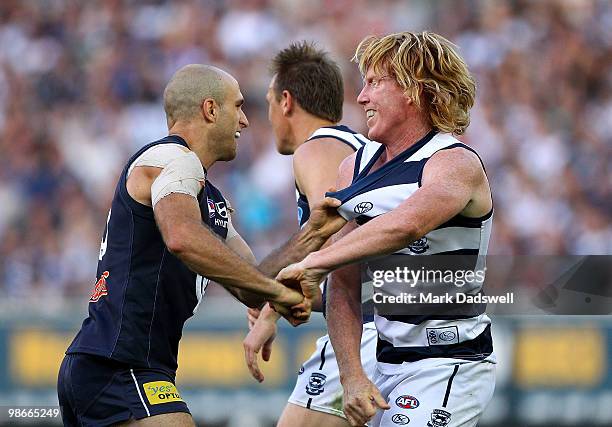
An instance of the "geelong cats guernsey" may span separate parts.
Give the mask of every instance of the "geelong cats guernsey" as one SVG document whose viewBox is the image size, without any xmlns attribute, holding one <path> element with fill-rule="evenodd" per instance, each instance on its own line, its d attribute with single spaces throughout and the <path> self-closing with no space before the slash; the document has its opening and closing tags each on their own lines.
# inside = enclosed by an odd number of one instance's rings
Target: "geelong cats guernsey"
<svg viewBox="0 0 612 427">
<path fill-rule="evenodd" d="M 369 140 L 360 134 L 356 133 L 346 126 L 342 125 L 336 126 L 322 127 L 316 130 L 305 142 L 323 138 L 333 138 L 338 140 L 351 147 L 355 152 L 366 144 Z M 300 192 L 296 184 L 296 197 L 298 209 L 298 219 L 300 227 L 301 227 L 308 221 L 310 214 L 309 204 L 306 196 Z"/>
<path fill-rule="evenodd" d="M 110 358 L 136 367 L 155 368 L 174 374 L 177 368 L 178 345 L 185 321 L 194 314 L 203 296 L 208 280 L 191 271 L 185 264 L 168 251 L 156 224 L 152 208 L 139 203 L 128 194 L 126 183 L 129 166 L 147 149 L 160 144 L 179 144 L 187 147 L 186 141 L 177 136 L 169 136 L 144 147 L 131 158 L 125 167 L 118 182 L 103 237 L 97 271 L 97 281 L 89 302 L 89 317 L 84 321 L 81 329 L 68 349 L 66 353 L 86 353 Z M 198 195 L 202 221 L 216 234 L 224 239 L 227 235 L 228 217 L 226 201 L 220 192 L 207 179 L 204 187 Z"/>
<path fill-rule="evenodd" d="M 453 315 L 428 313 L 424 314 L 410 314 L 410 304 L 399 314 L 386 314 L 377 312 L 374 317 L 379 336 L 377 358 L 379 362 L 397 364 L 435 357 L 445 357 L 469 360 L 493 360 L 489 317 L 484 312 L 485 305 L 481 304 L 471 308 L 470 314 Z M 384 146 L 375 142 L 370 142 L 356 153 L 353 183 L 348 188 L 328 195 L 338 198 L 343 203 L 337 210 L 347 220 L 355 219 L 360 226 L 369 220 L 394 209 L 408 198 L 420 187 L 423 168 L 428 160 L 436 151 L 458 147 L 474 151 L 450 135 L 432 131 L 415 144 L 370 174 L 372 167 L 385 150 Z M 407 265 L 426 259 L 414 258 L 437 254 L 471 258 L 470 269 L 482 269 L 490 237 L 493 210 L 481 218 L 470 218 L 458 215 L 428 233 L 422 238 L 386 258 L 396 264 Z M 471 294 L 479 294 L 482 290 L 482 280 L 462 289 Z M 372 261 L 365 264 L 373 271 L 372 266 L 381 261 Z M 424 284 L 417 282 L 417 289 Z"/>
<path fill-rule="evenodd" d="M 356 151 L 363 147 L 369 140 L 362 135 L 355 132 L 346 126 L 342 125 L 337 126 L 321 127 L 314 132 L 305 142 L 323 138 L 333 138 L 338 140 L 347 145 Z M 309 203 L 306 196 L 299 191 L 296 183 L 296 197 L 298 212 L 298 221 L 301 228 L 308 220 L 310 215 Z M 326 312 L 326 281 L 322 293 L 322 309 L 324 316 Z M 373 319 L 372 315 L 364 315 L 364 322 L 371 322 Z"/>
</svg>

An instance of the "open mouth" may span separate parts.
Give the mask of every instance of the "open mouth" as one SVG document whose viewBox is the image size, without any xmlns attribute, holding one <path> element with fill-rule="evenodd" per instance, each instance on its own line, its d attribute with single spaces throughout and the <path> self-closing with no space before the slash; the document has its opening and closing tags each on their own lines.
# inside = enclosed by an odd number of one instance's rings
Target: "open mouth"
<svg viewBox="0 0 612 427">
<path fill-rule="evenodd" d="M 241 133 L 240 131 L 236 131 L 235 134 L 235 139 L 241 138 L 240 137 Z"/>
<path fill-rule="evenodd" d="M 369 118 L 373 117 L 375 113 L 375 110 L 374 110 L 368 109 L 370 110 L 366 110 L 366 117 Z"/>
</svg>

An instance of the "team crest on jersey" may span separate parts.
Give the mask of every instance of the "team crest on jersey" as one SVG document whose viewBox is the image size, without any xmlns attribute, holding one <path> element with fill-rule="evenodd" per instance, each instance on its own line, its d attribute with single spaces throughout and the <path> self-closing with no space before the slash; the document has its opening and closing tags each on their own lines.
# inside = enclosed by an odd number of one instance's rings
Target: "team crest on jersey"
<svg viewBox="0 0 612 427">
<path fill-rule="evenodd" d="M 90 296 L 89 302 L 98 302 L 101 297 L 108 295 L 108 291 L 106 285 L 106 280 L 110 274 L 108 271 L 104 271 L 99 279 L 94 286 L 94 288 Z"/>
<path fill-rule="evenodd" d="M 412 252 L 414 253 L 421 254 L 425 252 L 429 249 L 428 241 L 426 237 L 422 237 L 422 238 L 417 240 L 409 245 L 408 244 L 408 249 Z"/>
<path fill-rule="evenodd" d="M 312 373 L 309 379 L 308 385 L 306 387 L 306 393 L 313 396 L 320 395 L 324 391 L 324 387 L 326 382 L 326 375 L 319 373 Z"/>
<path fill-rule="evenodd" d="M 365 201 L 366 202 L 361 202 L 357 204 L 354 208 L 354 212 L 358 214 L 363 214 L 373 209 L 373 203 Z"/>
<path fill-rule="evenodd" d="M 431 415 L 431 420 L 427 424 L 428 427 L 445 427 L 450 423 L 451 413 L 441 409 L 434 409 Z"/>
<path fill-rule="evenodd" d="M 401 408 L 406 409 L 414 409 L 418 407 L 420 403 L 419 403 L 418 399 L 413 396 L 409 395 L 403 395 L 398 397 L 395 401 L 396 405 Z"/>
<path fill-rule="evenodd" d="M 215 216 L 215 203 L 209 197 L 207 200 L 207 204 L 209 213 L 209 217 L 212 218 Z"/>
<path fill-rule="evenodd" d="M 228 218 L 228 214 L 227 209 L 225 202 L 219 202 L 215 203 L 217 213 L 218 213 L 221 218 L 226 219 Z"/>
</svg>

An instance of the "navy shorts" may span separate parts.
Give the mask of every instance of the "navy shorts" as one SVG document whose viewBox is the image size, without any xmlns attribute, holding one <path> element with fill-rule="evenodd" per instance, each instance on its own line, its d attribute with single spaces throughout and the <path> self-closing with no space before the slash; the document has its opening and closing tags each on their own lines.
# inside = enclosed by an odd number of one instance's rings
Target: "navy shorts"
<svg viewBox="0 0 612 427">
<path fill-rule="evenodd" d="M 60 368 L 58 382 L 58 396 L 64 426 L 107 426 L 134 418 L 139 419 L 158 414 L 189 411 L 174 384 L 174 377 L 162 370 L 152 369 L 132 368 L 128 365 L 105 358 L 86 354 L 68 354 L 64 358 Z"/>
</svg>

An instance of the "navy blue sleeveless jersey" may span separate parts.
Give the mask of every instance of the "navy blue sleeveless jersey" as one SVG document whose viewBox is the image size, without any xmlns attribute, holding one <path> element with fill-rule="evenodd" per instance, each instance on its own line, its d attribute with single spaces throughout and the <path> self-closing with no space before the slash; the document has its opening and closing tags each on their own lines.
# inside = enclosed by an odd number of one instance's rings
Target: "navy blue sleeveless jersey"
<svg viewBox="0 0 612 427">
<path fill-rule="evenodd" d="M 208 280 L 196 274 L 168 250 L 156 224 L 152 208 L 139 203 L 128 194 L 126 183 L 129 166 L 145 151 L 155 145 L 172 143 L 188 146 L 181 137 L 171 135 L 143 147 L 129 160 L 122 173 L 116 188 L 101 247 L 97 271 L 97 281 L 89 301 L 89 315 L 66 352 L 98 355 L 129 364 L 134 367 L 162 369 L 174 375 L 177 367 L 178 346 L 185 321 L 194 314 L 202 298 Z M 226 201 L 219 191 L 208 180 L 198 196 L 202 220 L 215 233 L 223 239 L 227 236 L 228 216 Z"/>
</svg>

